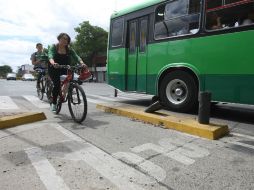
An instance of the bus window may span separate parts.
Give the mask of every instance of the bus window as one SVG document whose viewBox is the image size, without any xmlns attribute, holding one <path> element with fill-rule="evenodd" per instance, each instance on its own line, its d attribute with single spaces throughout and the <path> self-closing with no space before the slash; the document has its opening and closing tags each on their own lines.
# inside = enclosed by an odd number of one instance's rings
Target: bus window
<svg viewBox="0 0 254 190">
<path fill-rule="evenodd" d="M 141 19 L 140 30 L 140 52 L 144 52 L 146 51 L 147 39 L 147 35 L 148 21 L 147 19 L 143 19 L 142 21 Z"/>
<path fill-rule="evenodd" d="M 124 21 L 121 17 L 120 19 L 114 20 L 112 24 L 111 41 L 111 47 L 117 47 L 122 45 L 123 43 L 123 37 L 124 25 Z"/>
<path fill-rule="evenodd" d="M 167 4 L 165 8 L 165 19 L 167 20 L 178 17 L 184 15 L 186 15 L 188 12 L 188 1 L 184 0 L 178 0 Z"/>
<path fill-rule="evenodd" d="M 135 21 L 130 24 L 129 33 L 129 53 L 131 54 L 136 53 L 136 35 L 137 25 Z"/>
<path fill-rule="evenodd" d="M 156 11 L 155 26 L 154 33 L 155 39 L 160 39 L 168 37 L 181 36 L 179 35 L 193 34 L 197 33 L 199 28 L 200 8 L 200 0 L 192 0 L 188 1 L 184 0 L 178 0 L 159 6 Z M 161 17 L 157 16 L 159 15 L 163 15 Z M 161 12 L 164 10 L 164 13 Z"/>
<path fill-rule="evenodd" d="M 209 3 L 215 1 L 213 0 L 209 0 L 211 1 L 207 1 L 206 20 L 206 29 L 208 30 L 227 29 L 235 27 L 244 26 L 248 25 L 253 24 L 254 20 L 254 1 L 234 0 L 228 0 L 224 1 L 220 0 L 220 2 L 225 2 L 221 4 L 223 5 L 222 6 L 214 7 L 209 6 Z"/>
</svg>

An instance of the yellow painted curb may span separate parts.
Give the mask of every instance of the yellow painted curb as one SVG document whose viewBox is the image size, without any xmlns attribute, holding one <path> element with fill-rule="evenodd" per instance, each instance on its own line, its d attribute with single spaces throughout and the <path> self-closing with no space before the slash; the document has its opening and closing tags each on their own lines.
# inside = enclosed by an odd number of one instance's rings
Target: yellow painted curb
<svg viewBox="0 0 254 190">
<path fill-rule="evenodd" d="M 26 112 L 28 113 L 19 114 L 11 116 L 7 116 L 0 118 L 0 129 L 13 127 L 16 126 L 30 123 L 38 121 L 45 120 L 46 118 L 45 114 L 42 112 Z"/>
<path fill-rule="evenodd" d="M 118 114 L 119 115 L 137 119 L 142 121 L 147 122 L 152 124 L 165 126 L 165 128 L 173 129 L 178 131 L 205 138 L 212 140 L 215 140 L 220 138 L 228 134 L 229 132 L 228 127 L 227 125 L 211 124 L 207 125 L 199 124 L 196 120 L 187 118 L 180 118 L 163 114 L 156 114 L 146 113 L 143 111 L 135 107 L 118 106 L 102 104 L 97 104 L 96 108 L 99 109 L 104 110 L 105 112 Z"/>
</svg>

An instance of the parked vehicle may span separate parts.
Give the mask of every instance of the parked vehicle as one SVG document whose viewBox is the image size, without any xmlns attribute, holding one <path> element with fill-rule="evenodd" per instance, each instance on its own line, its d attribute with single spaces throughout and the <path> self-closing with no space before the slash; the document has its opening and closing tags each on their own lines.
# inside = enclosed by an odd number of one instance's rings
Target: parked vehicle
<svg viewBox="0 0 254 190">
<path fill-rule="evenodd" d="M 7 80 L 16 80 L 16 73 L 8 73 L 6 77 Z"/>
<path fill-rule="evenodd" d="M 22 76 L 22 80 L 25 81 L 35 81 L 35 77 L 31 74 L 25 74 Z"/>
<path fill-rule="evenodd" d="M 88 81 L 91 82 L 96 82 L 96 76 L 92 75 Z"/>
</svg>

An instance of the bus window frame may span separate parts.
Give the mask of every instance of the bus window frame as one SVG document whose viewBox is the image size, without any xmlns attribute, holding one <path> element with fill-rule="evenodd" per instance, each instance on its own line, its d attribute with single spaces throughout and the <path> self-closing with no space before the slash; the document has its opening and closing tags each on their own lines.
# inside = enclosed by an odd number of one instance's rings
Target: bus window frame
<svg viewBox="0 0 254 190">
<path fill-rule="evenodd" d="M 229 31 L 236 30 L 238 31 L 243 29 L 244 28 L 252 28 L 254 25 L 254 21 L 252 24 L 246 25 L 240 25 L 236 27 L 236 26 L 220 28 L 221 29 L 207 29 L 206 27 L 207 17 L 207 13 L 212 12 L 214 12 L 219 11 L 224 9 L 233 7 L 244 4 L 251 3 L 251 2 L 254 3 L 254 1 L 252 0 L 242 0 L 236 3 L 226 4 L 218 8 L 207 9 L 206 4 L 208 0 L 204 0 L 204 19 L 203 21 L 204 27 L 203 27 L 205 32 L 209 33 L 220 32 L 224 33 L 224 31 Z"/>
<path fill-rule="evenodd" d="M 199 14 L 199 26 L 197 32 L 193 34 L 191 33 L 179 35 L 173 36 L 164 37 L 160 38 L 156 38 L 155 36 L 155 32 L 156 16 L 156 12 L 158 8 L 159 7 L 164 5 L 166 8 L 166 4 L 168 4 L 172 2 L 172 1 L 161 3 L 163 4 L 157 4 L 159 5 L 155 6 L 153 19 L 153 40 L 158 41 L 170 39 L 185 37 L 198 35 L 201 31 L 202 27 L 202 19 L 203 7 L 202 9 L 203 5 L 203 0 L 200 0 L 200 8 L 199 13 L 194 13 L 197 15 Z M 190 15 L 194 15 L 193 13 L 191 14 L 182 15 L 180 16 L 169 20 L 173 20 L 177 18 L 184 17 Z M 174 1 L 176 0 L 172 0 Z"/>
<path fill-rule="evenodd" d="M 117 48 L 124 47 L 125 41 L 124 43 L 125 29 L 125 21 L 124 17 L 118 17 L 118 18 L 111 20 L 110 33 L 109 37 L 110 39 L 110 48 L 115 49 L 113 48 Z M 121 44 L 113 46 L 112 42 L 113 28 L 113 23 L 118 20 L 122 20 L 122 26 L 123 28 L 122 33 Z"/>
</svg>

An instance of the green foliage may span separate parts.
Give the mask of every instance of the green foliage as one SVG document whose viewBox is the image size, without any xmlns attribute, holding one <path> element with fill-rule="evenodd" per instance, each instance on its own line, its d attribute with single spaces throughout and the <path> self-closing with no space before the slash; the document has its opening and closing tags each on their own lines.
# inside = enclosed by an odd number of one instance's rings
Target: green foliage
<svg viewBox="0 0 254 190">
<path fill-rule="evenodd" d="M 2 66 L 0 66 L 0 77 L 6 77 L 7 73 L 12 73 L 12 68 L 10 66 L 6 65 Z"/>
<path fill-rule="evenodd" d="M 79 56 L 90 66 L 92 65 L 92 60 L 94 56 L 99 54 L 101 53 L 105 53 L 107 49 L 107 46 L 108 32 L 103 29 L 103 28 L 96 26 L 94 26 L 90 25 L 89 21 L 83 21 L 85 22 L 79 24 L 79 26 L 74 30 L 78 33 L 73 44 L 72 45 L 73 47 L 76 51 Z"/>
</svg>

